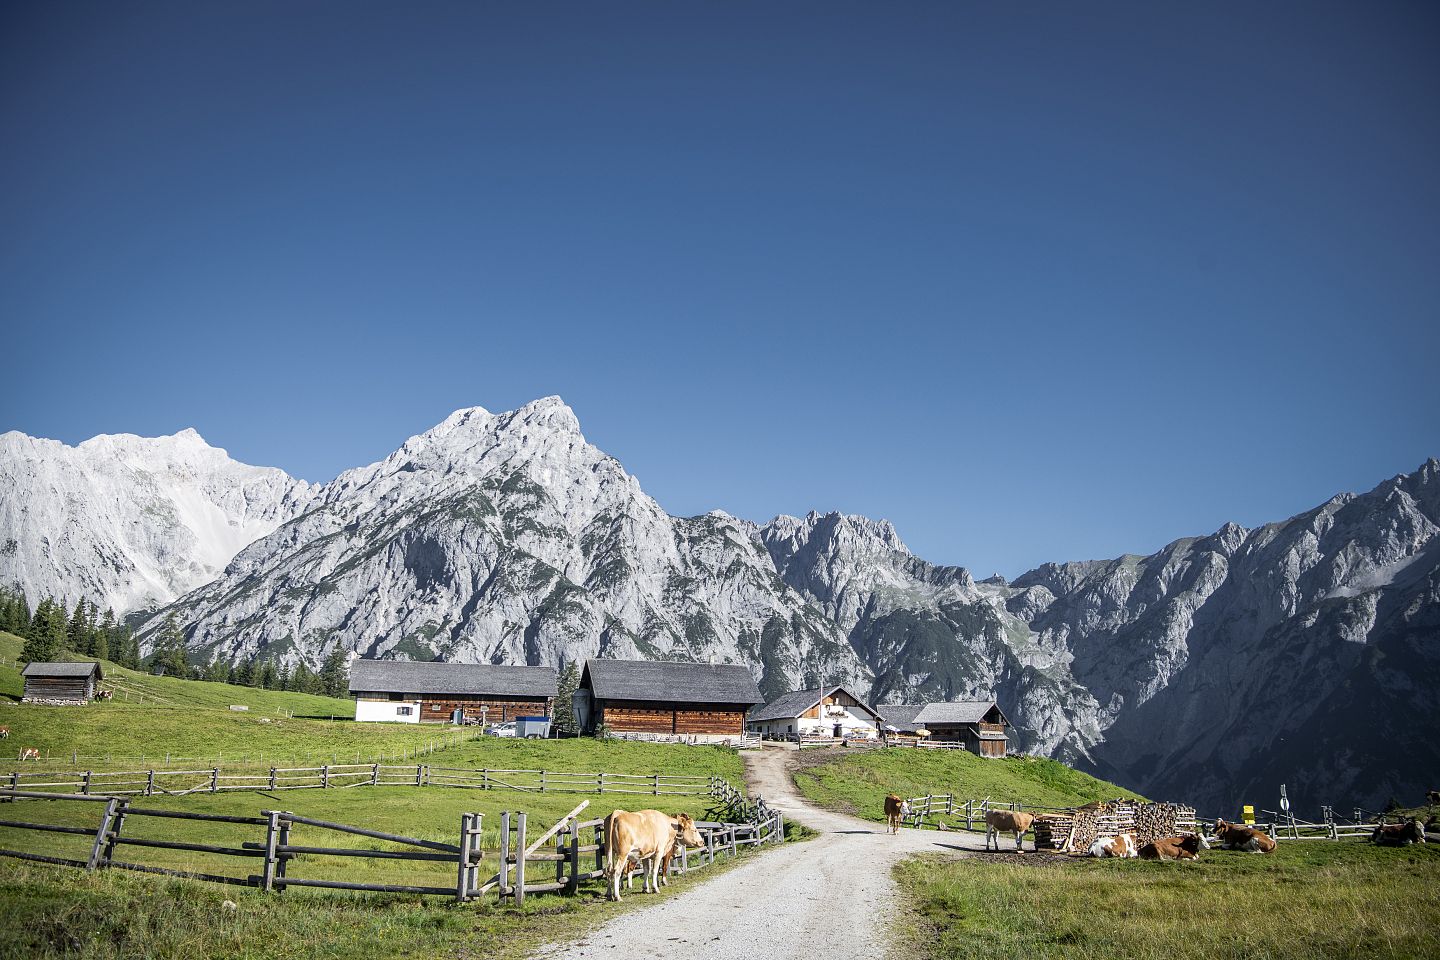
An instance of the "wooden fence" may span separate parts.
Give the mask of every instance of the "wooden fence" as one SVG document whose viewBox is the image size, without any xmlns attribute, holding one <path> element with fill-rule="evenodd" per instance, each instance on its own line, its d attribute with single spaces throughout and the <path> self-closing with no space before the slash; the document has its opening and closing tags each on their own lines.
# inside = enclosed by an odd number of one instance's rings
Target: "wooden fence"
<svg viewBox="0 0 1440 960">
<path fill-rule="evenodd" d="M 42 772 L 16 770 L 0 776 L 0 786 L 19 793 L 43 791 L 89 795 L 122 796 L 182 795 L 228 791 L 347 788 L 361 786 L 440 786 L 479 789 L 505 789 L 538 792 L 641 794 L 655 796 L 693 796 L 710 794 L 712 778 L 701 776 L 644 775 L 533 770 L 447 767 L 426 764 L 396 765 L 377 762 L 296 767 L 273 767 L 263 770 L 228 774 L 222 767 L 169 770 Z"/>
<path fill-rule="evenodd" d="M 148 809 L 120 796 L 0 789 L 0 798 L 104 805 L 94 826 L 0 819 L 0 828 L 92 838 L 87 859 L 0 848 L 0 857 L 86 869 L 120 869 L 250 887 L 272 892 L 299 887 L 446 896 L 465 903 L 490 892 L 521 905 L 530 893 L 577 893 L 582 882 L 605 875 L 604 819 L 578 819 L 591 801 L 585 800 L 532 841 L 526 812 L 501 813 L 499 850 L 485 851 L 481 845 L 483 813 L 461 814 L 455 843 L 421 839 L 271 809 L 249 817 Z M 709 778 L 706 788 L 720 810 L 747 810 L 760 818 L 738 822 L 705 820 L 695 822 L 705 846 L 692 850 L 682 847 L 670 870 L 684 874 L 714 863 L 720 856 L 736 856 L 742 847 L 784 842 L 784 820 L 759 800 L 748 800 L 721 778 Z M 454 864 L 455 883 L 446 886 L 392 883 L 368 883 L 296 875 L 308 857 L 342 857 Z M 126 823 L 161 818 L 255 828 L 257 839 L 226 844 L 140 838 L 123 833 Z M 126 847 L 187 851 L 229 858 L 258 867 L 258 873 L 241 868 L 232 873 L 199 872 L 136 862 L 123 856 Z M 372 840 L 370 846 L 337 846 L 333 834 Z M 486 859 L 495 861 L 495 874 L 480 881 Z M 376 839 L 400 849 L 374 849 Z"/>
<path fill-rule="evenodd" d="M 100 754 L 79 754 L 77 749 L 52 755 L 46 748 L 34 766 L 47 769 L 124 764 L 144 765 L 162 763 L 167 767 L 181 764 L 206 767 L 231 765 L 246 766 L 276 765 L 289 762 L 304 762 L 299 758 L 273 750 L 266 753 L 231 753 L 228 759 L 224 753 L 202 757 L 166 753 L 130 755 Z M 437 736 L 415 744 L 400 744 L 380 755 L 365 756 L 355 753 L 329 752 L 333 763 L 338 764 L 341 756 L 353 755 L 356 765 L 365 762 L 392 763 L 398 761 L 414 760 L 484 736 L 477 730 L 451 729 L 439 731 Z M 316 758 L 313 752 L 308 759 L 312 762 Z"/>
</svg>

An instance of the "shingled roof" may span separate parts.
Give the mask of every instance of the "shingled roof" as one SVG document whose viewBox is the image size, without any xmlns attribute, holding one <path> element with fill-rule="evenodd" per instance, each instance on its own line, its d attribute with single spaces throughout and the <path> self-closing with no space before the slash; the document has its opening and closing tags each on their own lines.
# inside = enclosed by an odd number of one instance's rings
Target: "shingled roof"
<svg viewBox="0 0 1440 960">
<path fill-rule="evenodd" d="M 22 671 L 22 676 L 27 677 L 60 678 L 85 678 L 95 674 L 103 679 L 103 672 L 97 662 L 31 662 Z"/>
<path fill-rule="evenodd" d="M 879 707 L 889 724 L 901 730 L 912 729 L 918 726 L 941 726 L 970 724 L 982 722 L 986 714 L 992 709 L 999 709 L 995 700 L 981 701 L 960 701 L 941 703 L 911 704 L 886 704 Z M 1002 722 L 1008 725 L 1009 721 L 1001 711 Z"/>
<path fill-rule="evenodd" d="M 830 696 L 837 692 L 844 692 L 857 701 L 867 710 L 874 714 L 875 710 L 866 705 L 864 700 L 842 686 L 838 685 L 832 687 L 786 693 L 768 703 L 754 707 L 746 718 L 753 722 L 796 718 L 818 704 L 824 696 Z"/>
<path fill-rule="evenodd" d="M 747 666 L 731 664 L 703 664 L 686 662 L 592 659 L 587 661 L 580 685 L 589 687 L 597 698 L 613 700 L 635 700 L 680 703 L 739 704 L 754 705 L 764 700 Z"/>
<path fill-rule="evenodd" d="M 351 664 L 349 690 L 353 693 L 397 693 L 489 695 L 505 697 L 553 697 L 557 696 L 558 676 L 553 667 L 358 659 Z"/>
</svg>

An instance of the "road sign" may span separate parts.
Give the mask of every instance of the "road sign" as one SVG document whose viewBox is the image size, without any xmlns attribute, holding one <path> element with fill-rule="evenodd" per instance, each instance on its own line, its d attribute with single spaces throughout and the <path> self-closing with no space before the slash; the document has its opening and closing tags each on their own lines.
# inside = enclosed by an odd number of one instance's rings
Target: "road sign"
<svg viewBox="0 0 1440 960">
<path fill-rule="evenodd" d="M 1254 809 L 1253 805 L 1244 805 L 1242 808 L 1242 819 L 1245 824 L 1252 826 L 1256 823 Z"/>
<path fill-rule="evenodd" d="M 1282 811 L 1288 813 L 1290 809 L 1290 803 L 1286 791 L 1286 785 L 1282 784 L 1280 787 L 1280 806 Z"/>
</svg>

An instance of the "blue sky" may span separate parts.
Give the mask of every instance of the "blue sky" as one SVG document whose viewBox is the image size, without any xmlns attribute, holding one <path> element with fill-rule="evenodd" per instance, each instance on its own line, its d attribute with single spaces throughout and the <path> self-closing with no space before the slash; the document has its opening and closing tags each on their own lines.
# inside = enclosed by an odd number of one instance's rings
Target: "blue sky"
<svg viewBox="0 0 1440 960">
<path fill-rule="evenodd" d="M 1177 537 L 1282 518 L 1440 454 L 1440 14 L 1430 3 L 1017 4 L 15 3 L 0 6 L 0 309 L 6 327 L 0 427 L 75 442 L 100 432 L 169 433 L 190 425 L 237 457 L 318 481 L 381 456 L 461 405 L 503 410 L 555 393 L 575 407 L 589 439 L 621 460 L 672 514 L 723 509 L 756 519 L 828 508 L 889 518 L 922 557 L 1012 575 L 1041 562 L 1151 551 Z"/>
</svg>

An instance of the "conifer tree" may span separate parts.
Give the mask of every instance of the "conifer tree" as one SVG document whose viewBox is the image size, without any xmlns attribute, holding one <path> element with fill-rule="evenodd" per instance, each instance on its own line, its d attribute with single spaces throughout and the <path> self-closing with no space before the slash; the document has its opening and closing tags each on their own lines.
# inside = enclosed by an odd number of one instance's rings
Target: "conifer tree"
<svg viewBox="0 0 1440 960">
<path fill-rule="evenodd" d="M 60 644 L 56 641 L 53 623 L 56 616 L 54 602 L 51 598 L 46 597 L 39 603 L 33 615 L 31 625 L 20 658 L 28 663 L 54 661 L 59 654 Z M 63 623 L 60 634 L 63 635 Z"/>
<path fill-rule="evenodd" d="M 277 677 L 277 672 L 273 660 L 267 659 L 262 664 L 257 674 L 256 681 L 256 686 L 266 689 L 274 689 Z"/>
<path fill-rule="evenodd" d="M 563 736 L 578 735 L 573 709 L 573 696 L 578 688 L 580 677 L 578 665 L 574 660 L 564 664 L 559 679 L 556 699 L 552 711 L 552 720 L 558 735 Z"/>
<path fill-rule="evenodd" d="M 205 679 L 209 681 L 224 683 L 229 681 L 231 668 L 217 653 L 212 659 L 205 672 Z"/>
<path fill-rule="evenodd" d="M 87 617 L 87 602 L 82 598 L 77 602 L 68 624 L 66 639 L 66 647 L 73 653 L 87 656 L 90 652 L 90 630 Z"/>
<path fill-rule="evenodd" d="M 234 677 L 231 682 L 238 685 L 247 686 L 253 686 L 255 675 L 254 664 L 249 660 L 244 660 L 236 666 Z"/>
<path fill-rule="evenodd" d="M 295 666 L 291 679 L 291 689 L 297 692 L 308 693 L 318 693 L 318 681 L 315 675 L 302 660 Z"/>
<path fill-rule="evenodd" d="M 165 675 L 183 678 L 190 676 L 184 635 L 179 626 L 176 614 L 172 611 L 168 615 L 154 644 L 153 665 L 162 669 Z"/>
<path fill-rule="evenodd" d="M 322 665 L 319 677 L 319 683 L 322 693 L 332 697 L 345 697 L 348 693 L 348 681 L 347 652 L 338 645 L 327 657 Z"/>
</svg>

